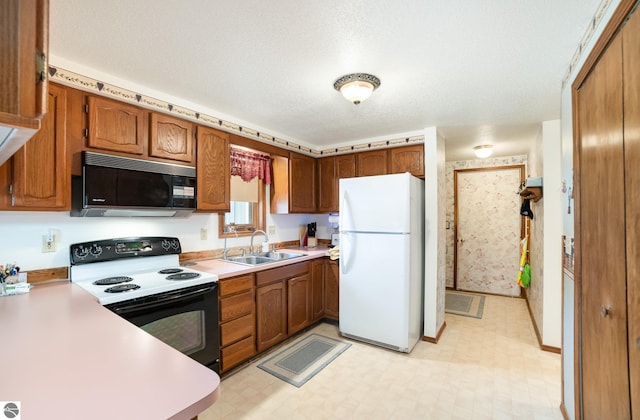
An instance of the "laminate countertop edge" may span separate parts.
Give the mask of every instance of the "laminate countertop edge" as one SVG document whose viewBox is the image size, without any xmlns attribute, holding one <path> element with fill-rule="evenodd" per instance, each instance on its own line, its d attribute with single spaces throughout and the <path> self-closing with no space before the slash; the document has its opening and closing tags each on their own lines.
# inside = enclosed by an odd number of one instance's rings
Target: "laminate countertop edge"
<svg viewBox="0 0 640 420">
<path fill-rule="evenodd" d="M 66 418 L 71 419 L 102 419 L 125 418 L 148 419 L 191 419 L 215 403 L 219 396 L 220 379 L 216 373 L 176 350 L 103 307 L 87 292 L 68 281 L 37 285 L 28 294 L 0 297 L 0 336 L 3 342 L 2 373 L 0 383 L 0 400 L 20 402 L 22 419 Z"/>
</svg>

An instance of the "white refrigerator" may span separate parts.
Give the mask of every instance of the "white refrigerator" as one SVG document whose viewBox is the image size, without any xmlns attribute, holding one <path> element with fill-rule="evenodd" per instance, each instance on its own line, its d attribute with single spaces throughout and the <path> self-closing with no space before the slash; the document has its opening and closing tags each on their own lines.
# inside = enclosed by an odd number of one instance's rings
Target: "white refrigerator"
<svg viewBox="0 0 640 420">
<path fill-rule="evenodd" d="M 408 173 L 341 179 L 339 184 L 340 274 L 339 329 L 343 336 L 408 353 L 423 336 L 424 232 L 424 182 Z"/>
</svg>

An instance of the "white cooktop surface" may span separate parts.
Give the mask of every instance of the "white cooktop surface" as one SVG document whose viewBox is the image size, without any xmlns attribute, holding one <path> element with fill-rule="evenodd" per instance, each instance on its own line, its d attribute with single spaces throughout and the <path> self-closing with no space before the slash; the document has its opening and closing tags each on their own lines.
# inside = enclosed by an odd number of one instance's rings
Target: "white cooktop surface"
<svg viewBox="0 0 640 420">
<path fill-rule="evenodd" d="M 106 305 L 155 294 L 219 281 L 215 274 L 195 270 L 179 266 L 179 260 L 178 255 L 166 255 L 153 257 L 135 258 L 89 264 L 71 266 L 71 281 L 88 291 L 97 298 L 100 304 Z M 141 287 L 137 289 L 118 293 L 106 293 L 106 289 L 116 285 L 93 285 L 94 281 L 116 276 L 128 276 L 134 280 L 122 284 L 135 284 Z M 159 269 L 178 268 L 183 269 L 182 273 L 199 273 L 200 277 L 184 280 L 167 280 L 168 274 L 158 274 Z"/>
</svg>

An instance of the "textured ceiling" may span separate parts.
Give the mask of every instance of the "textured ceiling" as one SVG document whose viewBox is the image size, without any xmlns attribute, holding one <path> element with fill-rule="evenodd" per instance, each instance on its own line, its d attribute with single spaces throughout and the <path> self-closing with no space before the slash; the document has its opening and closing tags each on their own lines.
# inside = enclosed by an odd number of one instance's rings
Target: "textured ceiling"
<svg viewBox="0 0 640 420">
<path fill-rule="evenodd" d="M 92 77 L 91 71 L 113 78 L 112 83 L 120 79 L 172 97 L 221 114 L 230 119 L 316 149 L 363 143 L 369 139 L 414 132 L 436 125 L 446 139 L 447 160 L 471 158 L 469 147 L 479 143 L 495 143 L 497 155 L 524 154 L 537 134 L 542 121 L 560 118 L 561 83 L 576 50 L 601 0 L 457 0 L 279 1 L 247 0 L 233 2 L 217 0 L 50 0 L 50 40 L 51 64 Z M 382 86 L 358 107 L 346 101 L 331 86 L 338 77 L 351 72 L 368 72 L 381 78 Z"/>
</svg>

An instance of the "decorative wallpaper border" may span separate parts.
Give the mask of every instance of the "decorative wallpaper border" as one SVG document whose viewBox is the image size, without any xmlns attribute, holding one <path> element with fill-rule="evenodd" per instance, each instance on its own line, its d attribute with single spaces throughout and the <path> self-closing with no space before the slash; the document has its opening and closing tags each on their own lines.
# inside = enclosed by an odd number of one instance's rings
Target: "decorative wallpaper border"
<svg viewBox="0 0 640 420">
<path fill-rule="evenodd" d="M 316 157 L 329 156 L 355 152 L 413 144 L 419 144 L 424 142 L 424 135 L 389 139 L 349 146 L 320 150 L 312 149 L 248 127 L 239 125 L 233 122 L 183 107 L 87 77 L 62 68 L 50 65 L 48 69 L 49 73 L 49 80 L 82 90 L 153 110 L 174 115 L 174 116 L 247 137 L 282 148 Z"/>
<path fill-rule="evenodd" d="M 562 90 L 564 88 L 576 67 L 584 51 L 586 51 L 587 46 L 594 34 L 595 30 L 602 20 L 612 0 L 602 0 L 599 6 L 589 24 L 576 50 L 565 75 L 562 81 Z"/>
</svg>

